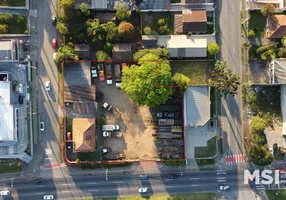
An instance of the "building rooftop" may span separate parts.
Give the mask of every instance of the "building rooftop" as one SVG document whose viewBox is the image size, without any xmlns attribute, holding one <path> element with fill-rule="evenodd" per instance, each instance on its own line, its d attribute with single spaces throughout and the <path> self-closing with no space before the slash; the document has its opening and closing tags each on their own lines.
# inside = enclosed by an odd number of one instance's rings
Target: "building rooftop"
<svg viewBox="0 0 286 200">
<path fill-rule="evenodd" d="M 15 140 L 14 133 L 14 124 L 13 105 L 11 105 L 11 98 L 10 100 L 11 93 L 10 95 L 11 87 L 11 82 L 7 81 L 0 81 L 0 141 L 8 141 Z"/>
<path fill-rule="evenodd" d="M 190 11 L 184 10 L 182 14 L 176 14 L 174 18 L 175 18 L 175 32 L 178 33 L 186 33 L 190 32 L 195 33 L 202 33 L 206 32 L 207 26 L 207 21 L 206 10 L 196 10 Z"/>
<path fill-rule="evenodd" d="M 95 125 L 96 119 L 94 118 L 73 118 L 72 126 L 72 130 L 74 146 L 74 152 L 94 152 L 96 148 L 96 123 Z"/>
<path fill-rule="evenodd" d="M 0 60 L 15 60 L 16 58 L 15 45 L 15 41 L 13 40 L 0 40 Z"/>
<path fill-rule="evenodd" d="M 96 100 L 96 86 L 94 85 L 86 86 L 74 85 L 64 86 L 64 102 L 95 102 Z"/>
<path fill-rule="evenodd" d="M 280 58 L 282 59 L 274 59 L 270 64 L 270 68 L 272 71 L 272 75 L 270 72 L 271 79 L 271 83 L 274 84 L 286 84 L 286 59 Z"/>
<path fill-rule="evenodd" d="M 270 15 L 269 17 L 268 15 L 267 22 L 268 26 L 267 31 L 267 38 L 274 39 L 278 39 L 284 37 L 286 34 L 286 15 Z"/>
<path fill-rule="evenodd" d="M 210 106 L 209 87 L 207 86 L 189 86 L 184 95 L 184 121 L 185 127 L 191 127 L 202 126 L 206 124 L 210 118 Z"/>
</svg>

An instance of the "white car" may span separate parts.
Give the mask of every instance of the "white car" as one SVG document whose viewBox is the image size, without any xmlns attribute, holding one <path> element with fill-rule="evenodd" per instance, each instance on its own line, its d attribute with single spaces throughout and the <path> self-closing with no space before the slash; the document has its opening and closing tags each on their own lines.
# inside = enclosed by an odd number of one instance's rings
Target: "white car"
<svg viewBox="0 0 286 200">
<path fill-rule="evenodd" d="M 91 71 L 92 75 L 93 78 L 97 78 L 98 77 L 97 70 L 96 69 L 92 69 Z"/>
<path fill-rule="evenodd" d="M 40 130 L 43 131 L 45 130 L 44 122 L 40 122 Z"/>
<path fill-rule="evenodd" d="M 1 196 L 10 195 L 11 194 L 9 190 L 5 190 L 0 192 Z"/>
<path fill-rule="evenodd" d="M 45 88 L 48 92 L 50 89 L 50 81 L 46 81 L 45 84 Z"/>
<path fill-rule="evenodd" d="M 54 195 L 45 195 L 43 198 L 43 199 L 48 200 L 54 199 L 53 196 Z"/>
<path fill-rule="evenodd" d="M 55 62 L 57 54 L 57 53 L 53 53 L 53 59 Z"/>
<path fill-rule="evenodd" d="M 23 84 L 20 84 L 19 83 L 18 88 L 19 93 L 23 93 Z"/>
<path fill-rule="evenodd" d="M 229 189 L 229 186 L 221 186 L 219 187 L 221 191 L 224 191 Z"/>
<path fill-rule="evenodd" d="M 147 187 L 145 188 L 140 188 L 138 189 L 139 193 L 147 193 L 148 189 Z"/>
</svg>

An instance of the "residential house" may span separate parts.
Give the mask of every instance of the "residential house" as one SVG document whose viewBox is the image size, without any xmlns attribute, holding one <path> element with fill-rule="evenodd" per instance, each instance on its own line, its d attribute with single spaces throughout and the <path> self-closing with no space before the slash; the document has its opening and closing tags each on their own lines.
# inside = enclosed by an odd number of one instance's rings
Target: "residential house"
<svg viewBox="0 0 286 200">
<path fill-rule="evenodd" d="M 125 2 L 130 3 L 130 0 L 75 0 L 75 8 L 78 9 L 80 8 L 81 3 L 86 3 L 88 8 L 90 9 L 99 10 L 115 10 L 115 9 L 120 2 Z"/>
<path fill-rule="evenodd" d="M 74 152 L 94 152 L 96 148 L 96 119 L 94 118 L 73 118 L 72 125 L 73 142 Z"/>
<path fill-rule="evenodd" d="M 276 15 L 272 15 L 268 16 L 267 21 L 267 33 L 266 31 L 267 38 L 272 39 L 279 39 L 285 36 L 286 36 L 286 15 L 282 15 L 274 14 Z"/>
<path fill-rule="evenodd" d="M 157 38 L 155 36 L 147 35 L 142 35 L 142 44 L 143 48 L 156 48 L 157 46 Z"/>
<path fill-rule="evenodd" d="M 183 10 L 182 14 L 176 14 L 175 17 L 174 21 L 175 25 L 175 33 L 177 34 L 184 33 L 188 33 L 190 32 L 194 34 L 205 33 L 207 30 L 207 19 L 206 10 L 192 10 L 194 11 L 188 10 Z"/>
<path fill-rule="evenodd" d="M 13 61 L 18 60 L 16 52 L 17 44 L 17 40 L 15 39 L 2 39 L 4 40 L 0 40 L 0 61 Z"/>
<path fill-rule="evenodd" d="M 96 13 L 94 18 L 99 20 L 100 23 L 105 23 L 111 21 L 115 21 L 116 19 L 116 15 L 115 13 L 105 12 L 103 13 Z"/>
<path fill-rule="evenodd" d="M 283 9 L 284 7 L 284 2 L 285 4 L 284 0 L 248 0 L 246 1 L 247 3 L 247 7 L 251 10 L 256 10 L 260 9 L 264 6 L 271 3 L 272 4 L 278 9 Z"/>
<path fill-rule="evenodd" d="M 88 60 L 89 58 L 89 45 L 87 44 L 75 44 L 75 53 L 78 55 L 79 59 L 84 60 Z"/>
<path fill-rule="evenodd" d="M 130 60 L 133 58 L 133 54 L 134 50 L 133 52 L 134 47 L 133 46 L 135 45 L 129 44 L 114 44 L 113 47 L 112 52 L 112 56 L 113 60 Z"/>
</svg>

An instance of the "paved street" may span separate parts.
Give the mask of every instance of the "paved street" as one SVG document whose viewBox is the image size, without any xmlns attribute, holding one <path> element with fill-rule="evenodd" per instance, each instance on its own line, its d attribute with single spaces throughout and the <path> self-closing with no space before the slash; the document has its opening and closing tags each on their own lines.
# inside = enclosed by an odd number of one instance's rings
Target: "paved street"
<svg viewBox="0 0 286 200">
<path fill-rule="evenodd" d="M 10 189 L 15 200 L 19 198 L 25 200 L 41 199 L 45 195 L 55 195 L 57 199 L 93 196 L 94 197 L 99 197 L 133 195 L 139 195 L 138 188 L 143 187 L 148 187 L 148 191 L 147 195 L 166 193 L 172 194 L 194 192 L 218 192 L 221 185 L 226 185 L 230 186 L 230 190 L 221 192 L 222 194 L 226 195 L 237 192 L 238 186 L 240 190 L 247 191 L 250 186 L 243 183 L 243 171 L 232 171 L 218 170 L 220 171 L 202 172 L 195 172 L 185 173 L 181 176 L 179 173 L 175 179 L 167 179 L 168 174 L 160 174 L 150 175 L 148 180 L 139 180 L 137 176 L 123 175 L 115 176 L 108 176 L 106 181 L 106 176 L 83 176 L 75 178 L 44 179 L 42 183 L 36 184 L 31 180 L 15 180 L 12 188 Z M 0 189 L 10 188 L 10 182 L 5 182 L 4 181 Z M 265 187 L 255 187 L 252 183 L 251 186 L 256 190 L 263 190 Z M 231 196 L 232 199 L 237 199 L 233 196 Z"/>
</svg>

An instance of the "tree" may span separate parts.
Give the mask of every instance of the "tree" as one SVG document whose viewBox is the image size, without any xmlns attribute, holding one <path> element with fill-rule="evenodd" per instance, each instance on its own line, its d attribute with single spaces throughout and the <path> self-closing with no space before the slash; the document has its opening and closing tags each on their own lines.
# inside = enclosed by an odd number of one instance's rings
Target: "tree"
<svg viewBox="0 0 286 200">
<path fill-rule="evenodd" d="M 0 17 L 0 22 L 3 23 L 8 23 L 12 21 L 13 19 L 13 15 L 11 13 L 7 13 L 5 14 L 1 14 Z"/>
<path fill-rule="evenodd" d="M 275 50 L 277 46 L 277 43 L 273 42 L 269 42 L 271 43 L 264 45 L 260 47 L 256 50 L 256 53 L 259 54 L 262 60 L 273 59 L 276 57 L 276 53 Z"/>
<path fill-rule="evenodd" d="M 266 145 L 262 146 L 258 146 L 256 145 L 252 146 L 249 152 L 249 156 L 252 161 L 257 165 L 262 166 L 269 165 L 273 160 L 272 154 L 271 153 L 268 149 L 267 143 Z"/>
<path fill-rule="evenodd" d="M 65 45 L 59 48 L 57 52 L 56 61 L 57 62 L 61 62 L 67 60 L 79 60 L 77 54 L 75 52 L 74 45 L 72 43 L 68 43 L 68 45 Z"/>
<path fill-rule="evenodd" d="M 129 4 L 125 2 L 119 2 L 118 6 L 116 8 L 116 17 L 121 20 L 124 20 L 128 18 L 131 14 L 131 12 Z"/>
<path fill-rule="evenodd" d="M 132 36 L 134 32 L 134 28 L 132 24 L 128 22 L 124 21 L 123 21 L 119 24 L 118 29 L 118 31 L 120 35 L 124 38 L 126 38 L 126 39 L 131 37 Z"/>
<path fill-rule="evenodd" d="M 162 35 L 168 34 L 169 33 L 169 29 L 167 25 L 163 25 L 165 26 L 160 26 L 158 30 L 158 33 Z"/>
<path fill-rule="evenodd" d="M 208 48 L 208 52 L 210 55 L 214 55 L 220 52 L 220 46 L 215 42 L 210 42 L 209 44 L 208 42 L 207 50 Z"/>
<path fill-rule="evenodd" d="M 282 45 L 285 47 L 286 47 L 286 36 L 284 36 L 281 40 Z"/>
<path fill-rule="evenodd" d="M 152 60 L 158 60 L 159 58 L 158 56 L 150 53 L 148 53 L 139 60 L 138 63 L 140 65 L 132 65 L 131 67 L 123 69 L 122 82 L 121 87 L 124 92 L 128 94 L 133 101 L 139 105 L 146 105 L 150 107 L 156 106 L 165 103 L 170 95 L 171 95 L 173 90 L 170 86 L 172 85 L 172 77 L 170 65 L 166 59 L 164 62 L 152 62 Z"/>
<path fill-rule="evenodd" d="M 260 116 L 256 116 L 252 118 L 251 121 L 250 126 L 250 130 L 251 134 L 255 135 L 258 134 L 263 133 L 263 132 L 265 129 L 267 125 L 265 120 L 259 117 Z"/>
<path fill-rule="evenodd" d="M 211 85 L 213 86 L 220 91 L 222 96 L 226 98 L 227 94 L 231 94 L 233 96 L 237 94 L 237 90 L 239 85 L 240 85 L 239 78 L 234 74 L 233 74 L 231 69 L 227 69 L 226 61 L 216 61 L 214 70 L 212 73 L 212 78 Z"/>
<path fill-rule="evenodd" d="M 166 25 L 165 21 L 162 17 L 161 19 L 158 19 L 157 24 L 158 26 L 162 26 Z"/>
<path fill-rule="evenodd" d="M 61 3 L 61 9 L 60 13 L 61 15 L 60 17 L 67 19 L 71 19 L 74 13 L 74 8 L 75 0 L 62 0 L 60 1 Z"/>
<path fill-rule="evenodd" d="M 80 6 L 80 10 L 85 16 L 89 16 L 90 14 L 90 10 L 88 8 L 86 3 L 81 3 Z"/>
<path fill-rule="evenodd" d="M 109 55 L 112 53 L 113 45 L 112 43 L 107 42 L 104 47 L 104 51 Z"/>
<path fill-rule="evenodd" d="M 155 49 L 142 49 L 137 52 L 133 55 L 134 60 L 138 60 L 140 59 L 149 53 L 156 55 L 161 59 L 163 59 L 168 60 L 169 58 L 169 51 L 167 49 L 163 48 L 159 48 Z"/>
<path fill-rule="evenodd" d="M 106 34 L 106 41 L 109 42 L 113 43 L 118 41 L 119 39 L 119 37 L 118 28 L 114 22 L 110 21 L 101 25 Z"/>
<path fill-rule="evenodd" d="M 190 79 L 186 76 L 183 74 L 179 73 L 175 73 L 174 77 L 173 75 L 173 81 L 177 84 L 175 85 L 182 86 L 186 89 L 190 84 Z"/>
<path fill-rule="evenodd" d="M 275 6 L 272 4 L 267 4 L 263 6 L 261 10 L 261 14 L 264 16 L 270 15 L 274 15 L 273 14 L 275 11 Z"/>
<path fill-rule="evenodd" d="M 108 54 L 104 51 L 97 51 L 96 54 L 97 60 L 100 61 L 110 60 L 111 59 Z"/>
<path fill-rule="evenodd" d="M 0 34 L 6 34 L 8 31 L 8 26 L 5 24 L 0 24 Z"/>
<path fill-rule="evenodd" d="M 58 23 L 57 21 L 56 28 L 59 32 L 60 34 L 64 35 L 68 33 L 68 29 L 65 24 L 66 23 L 64 23 L 60 21 Z"/>
<path fill-rule="evenodd" d="M 254 37 L 255 35 L 255 31 L 253 30 L 249 30 L 248 35 L 250 38 Z"/>
<path fill-rule="evenodd" d="M 150 35 L 152 34 L 152 31 L 150 27 L 149 26 L 145 26 L 143 32 L 145 33 L 143 34 Z"/>
<path fill-rule="evenodd" d="M 104 40 L 105 38 L 105 32 L 103 28 L 100 24 L 98 19 L 90 19 L 86 21 L 87 32 L 90 37 L 91 37 L 93 42 L 96 43 Z"/>
<path fill-rule="evenodd" d="M 281 58 L 286 58 L 286 47 L 283 47 L 279 48 L 278 56 Z"/>
</svg>

